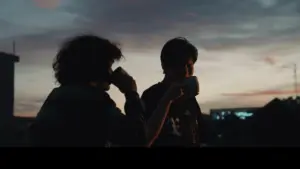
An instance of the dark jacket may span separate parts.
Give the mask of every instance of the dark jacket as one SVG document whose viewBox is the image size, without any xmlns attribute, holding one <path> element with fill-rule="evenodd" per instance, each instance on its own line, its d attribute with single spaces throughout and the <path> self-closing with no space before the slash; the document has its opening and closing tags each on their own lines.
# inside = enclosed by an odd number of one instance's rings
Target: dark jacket
<svg viewBox="0 0 300 169">
<path fill-rule="evenodd" d="M 158 137 L 155 141 L 152 146 L 155 147 L 165 146 L 196 147 L 200 147 L 200 140 L 203 134 L 201 133 L 202 131 L 203 120 L 201 110 L 196 98 L 190 98 L 192 99 L 182 100 L 180 99 L 173 102 L 170 108 L 170 111 L 165 121 L 161 132 Z M 147 121 L 150 118 L 157 107 L 161 99 L 169 88 L 168 84 L 161 83 L 157 83 L 144 91 L 142 97 L 145 109 L 146 110 L 144 116 Z"/>
<path fill-rule="evenodd" d="M 109 144 L 114 146 L 144 146 L 146 142 L 145 130 L 142 117 L 143 109 L 138 94 L 133 94 L 126 96 L 125 110 L 126 115 L 122 114 L 120 110 L 106 92 L 98 90 L 97 88 L 88 86 L 65 86 L 56 88 L 51 92 L 41 108 L 34 122 L 29 131 L 30 135 L 30 141 L 33 146 L 98 146 L 103 147 Z"/>
</svg>

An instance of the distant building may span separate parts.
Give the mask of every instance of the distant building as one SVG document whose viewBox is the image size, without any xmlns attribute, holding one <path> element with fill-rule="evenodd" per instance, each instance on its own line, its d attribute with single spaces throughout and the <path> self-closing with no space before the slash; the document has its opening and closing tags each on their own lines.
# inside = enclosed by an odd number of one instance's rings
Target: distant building
<svg viewBox="0 0 300 169">
<path fill-rule="evenodd" d="M 14 117 L 14 98 L 15 92 L 14 94 L 15 70 L 15 63 L 19 61 L 19 57 L 15 55 L 7 53 L 0 52 L 0 147 L 5 146 L 22 146 L 26 145 L 26 129 L 30 123 L 34 120 L 34 117 L 30 118 L 26 117 Z"/>
<path fill-rule="evenodd" d="M 242 108 L 229 108 L 213 109 L 210 111 L 210 115 L 214 125 L 216 133 L 214 143 L 219 146 L 246 146 L 253 145 L 252 130 L 253 118 L 258 110 L 261 109 L 258 107 L 246 107 Z"/>
<path fill-rule="evenodd" d="M 244 120 L 248 118 L 253 116 L 254 112 L 260 108 L 258 107 L 247 107 L 243 108 L 229 108 L 211 109 L 210 112 L 210 116 L 211 116 L 213 120 L 225 120 L 227 116 L 233 115 L 237 117 L 242 120 Z"/>
<path fill-rule="evenodd" d="M 19 62 L 19 57 L 15 55 L 2 52 L 0 52 L 0 124 L 2 124 L 13 118 L 14 106 L 14 84 L 15 64 L 17 62 Z"/>
</svg>

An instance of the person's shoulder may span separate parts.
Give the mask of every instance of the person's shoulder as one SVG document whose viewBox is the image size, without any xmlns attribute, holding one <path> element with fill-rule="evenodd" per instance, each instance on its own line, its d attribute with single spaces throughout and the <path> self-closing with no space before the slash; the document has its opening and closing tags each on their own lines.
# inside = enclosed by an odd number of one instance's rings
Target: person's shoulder
<svg viewBox="0 0 300 169">
<path fill-rule="evenodd" d="M 102 92 L 97 90 L 97 89 L 92 88 L 83 86 L 62 86 L 64 87 L 59 87 L 54 89 L 49 96 L 48 95 L 47 101 L 51 107 L 57 107 L 59 110 L 77 112 L 85 110 L 86 112 L 87 110 L 91 111 L 94 109 L 106 109 L 106 107 L 115 107 L 115 103 L 109 96 L 106 92 Z"/>
<path fill-rule="evenodd" d="M 159 81 L 159 83 L 157 83 L 151 86 L 145 90 L 142 94 L 142 99 L 152 98 L 154 96 L 161 94 L 162 90 L 162 85 Z"/>
<path fill-rule="evenodd" d="M 196 111 L 197 111 L 201 114 L 202 113 L 200 105 L 197 100 L 195 96 L 193 99 L 192 97 L 189 101 L 189 105 L 193 107 L 195 112 Z"/>
</svg>

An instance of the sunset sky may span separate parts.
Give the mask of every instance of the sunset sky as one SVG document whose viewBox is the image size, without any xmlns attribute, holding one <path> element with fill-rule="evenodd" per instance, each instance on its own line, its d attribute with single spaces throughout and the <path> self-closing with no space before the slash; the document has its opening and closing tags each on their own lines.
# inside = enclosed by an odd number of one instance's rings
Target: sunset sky
<svg viewBox="0 0 300 169">
<path fill-rule="evenodd" d="M 166 41 L 177 36 L 185 37 L 198 47 L 199 53 L 199 59 L 195 66 L 195 74 L 199 77 L 201 93 L 197 98 L 203 110 L 207 113 L 210 108 L 252 106 L 261 106 L 275 97 L 284 97 L 293 94 L 293 77 L 291 64 L 296 63 L 300 64 L 300 0 L 294 0 L 156 0 L 0 0 L 0 50 L 7 52 L 12 52 L 12 41 L 16 40 L 17 53 L 20 57 L 20 62 L 16 64 L 15 105 L 15 114 L 22 115 L 35 115 L 46 97 L 55 85 L 51 65 L 54 56 L 63 39 L 81 33 L 93 33 L 110 39 L 121 44 L 126 58 L 118 64 L 123 67 L 136 79 L 140 93 L 153 84 L 159 82 L 163 76 L 160 64 L 159 56 L 161 48 Z M 124 103 L 124 97 L 113 86 L 110 92 L 113 99 L 117 102 L 118 106 L 122 108 Z"/>
</svg>

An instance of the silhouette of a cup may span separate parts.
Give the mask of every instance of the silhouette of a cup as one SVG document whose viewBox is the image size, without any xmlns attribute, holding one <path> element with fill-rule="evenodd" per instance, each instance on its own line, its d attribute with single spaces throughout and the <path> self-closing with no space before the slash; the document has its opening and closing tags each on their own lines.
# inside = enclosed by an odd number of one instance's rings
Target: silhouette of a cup
<svg viewBox="0 0 300 169">
<path fill-rule="evenodd" d="M 185 87 L 184 88 L 184 95 L 188 97 L 194 97 L 198 95 L 199 94 L 199 90 L 200 90 L 198 78 L 196 76 L 192 76 L 187 78 L 184 80 Z"/>
<path fill-rule="evenodd" d="M 111 75 L 111 81 L 114 85 L 115 84 L 121 79 L 123 78 L 121 77 L 127 76 L 131 76 L 121 67 L 119 67 L 115 69 Z"/>
</svg>

